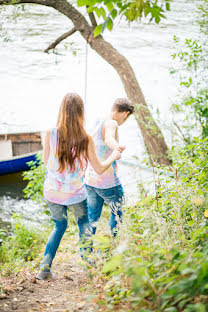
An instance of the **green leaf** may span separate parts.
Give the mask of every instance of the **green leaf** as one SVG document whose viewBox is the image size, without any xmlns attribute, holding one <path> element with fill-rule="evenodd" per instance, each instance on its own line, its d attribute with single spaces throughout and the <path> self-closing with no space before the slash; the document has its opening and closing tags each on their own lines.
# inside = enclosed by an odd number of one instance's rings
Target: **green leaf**
<svg viewBox="0 0 208 312">
<path fill-rule="evenodd" d="M 104 273 L 106 273 L 111 272 L 115 270 L 121 265 L 122 255 L 117 255 L 113 257 L 105 264 L 105 265 L 102 271 Z"/>
<path fill-rule="evenodd" d="M 159 16 L 155 16 L 155 22 L 158 24 L 160 21 L 160 17 Z"/>
<path fill-rule="evenodd" d="M 170 11 L 170 3 L 168 1 L 166 4 L 166 10 L 169 11 Z"/>
<path fill-rule="evenodd" d="M 77 4 L 79 7 L 84 6 L 88 5 L 87 4 L 87 0 L 78 0 L 77 3 Z"/>
<path fill-rule="evenodd" d="M 111 14 L 112 18 L 115 19 L 117 15 L 117 10 L 115 9 L 113 9 L 110 14 Z"/>
<path fill-rule="evenodd" d="M 109 17 L 107 21 L 107 25 L 106 25 L 109 31 L 111 31 L 113 27 L 113 22 L 111 18 Z"/>
<path fill-rule="evenodd" d="M 188 222 L 188 226 L 190 226 L 194 225 L 195 221 L 194 223 L 194 220 L 192 220 Z"/>
<path fill-rule="evenodd" d="M 110 242 L 110 241 L 109 237 L 107 237 L 103 235 L 96 235 L 95 234 L 94 239 L 100 243 L 105 244 L 111 243 Z"/>
<path fill-rule="evenodd" d="M 114 6 L 112 2 L 108 2 L 107 4 L 106 2 L 106 5 L 109 11 L 113 10 L 114 8 Z"/>
<path fill-rule="evenodd" d="M 96 14 L 98 17 L 99 19 L 101 15 L 100 9 L 96 7 L 95 10 Z"/>
<path fill-rule="evenodd" d="M 100 8 L 100 13 L 104 20 L 106 19 L 106 13 L 104 9 L 105 8 Z"/>
<path fill-rule="evenodd" d="M 163 311 L 168 312 L 177 312 L 178 310 L 174 307 L 170 307 L 168 308 L 167 308 Z"/>
<path fill-rule="evenodd" d="M 105 21 L 106 18 L 106 13 L 104 9 L 105 8 L 97 8 L 96 6 L 95 11 L 96 13 L 99 18 L 102 16 Z"/>
<path fill-rule="evenodd" d="M 206 311 L 206 307 L 205 305 L 201 303 L 196 303 L 198 304 L 191 304 L 187 305 L 186 309 L 187 311 L 202 312 L 206 312 L 207 310 Z"/>
<path fill-rule="evenodd" d="M 98 25 L 94 30 L 94 37 L 96 37 L 101 34 L 102 30 L 102 24 Z"/>
</svg>

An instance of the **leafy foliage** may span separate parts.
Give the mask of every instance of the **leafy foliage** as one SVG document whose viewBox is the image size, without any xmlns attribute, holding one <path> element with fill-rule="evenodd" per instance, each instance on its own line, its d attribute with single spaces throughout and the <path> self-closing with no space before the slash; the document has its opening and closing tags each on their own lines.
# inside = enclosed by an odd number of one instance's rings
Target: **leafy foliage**
<svg viewBox="0 0 208 312">
<path fill-rule="evenodd" d="M 192 39 L 185 39 L 184 48 L 174 53 L 172 56 L 179 64 L 171 73 L 176 75 L 180 82 L 179 90 L 182 95 L 182 99 L 179 99 L 180 103 L 174 104 L 173 107 L 174 112 L 178 113 L 177 118 L 177 126 L 182 132 L 186 142 L 190 142 L 195 135 L 197 134 L 203 138 L 207 137 L 208 133 L 208 90 L 207 86 L 208 82 L 207 75 L 208 65 L 207 67 L 208 53 L 208 47 L 207 40 L 200 39 L 196 40 Z M 203 0 L 198 9 L 198 22 L 204 35 L 208 32 L 208 4 L 207 0 Z M 175 45 L 177 48 L 181 43 L 178 37 L 174 37 Z"/>
<path fill-rule="evenodd" d="M 96 16 L 100 19 L 100 18 L 104 20 L 104 22 L 100 24 L 95 28 L 94 33 L 95 37 L 104 32 L 106 28 L 111 31 L 113 27 L 113 22 L 116 17 L 120 16 L 124 16 L 129 22 L 135 21 L 144 17 L 149 17 L 150 21 L 154 20 L 158 24 L 162 18 L 165 18 L 165 11 L 170 11 L 170 4 L 171 0 L 164 0 L 160 1 L 156 0 L 135 0 L 131 1 L 111 0 L 98 1 L 94 0 L 78 0 L 77 3 L 78 6 L 86 6 L 88 13 L 94 12 Z"/>
<path fill-rule="evenodd" d="M 208 249 L 208 201 L 208 172 L 207 168 L 208 158 L 208 139 L 194 138 L 193 143 L 181 148 L 174 148 L 171 155 L 173 162 L 173 169 L 169 172 L 164 172 L 159 167 L 155 168 L 156 194 L 144 192 L 144 185 L 139 185 L 142 189 L 137 204 L 133 206 L 125 207 L 122 227 L 118 237 L 114 239 L 104 233 L 94 235 L 94 258 L 96 262 L 96 268 L 89 272 L 94 279 L 103 280 L 103 289 L 104 295 L 96 301 L 100 305 L 106 305 L 109 311 L 120 311 L 119 307 L 127 306 L 129 311 L 167 311 L 206 311 L 208 303 L 208 267 L 207 263 Z M 36 178 L 41 181 L 38 171 L 34 168 L 31 173 L 32 182 L 35 183 Z M 109 219 L 109 212 L 104 214 Z M 25 253 L 26 258 L 32 256 Z"/>
<path fill-rule="evenodd" d="M 207 263 L 208 247 L 207 194 L 208 196 L 207 169 L 208 140 L 195 138 L 194 143 L 183 148 L 175 149 L 172 153 L 173 165 L 175 173 L 161 171 L 161 168 L 155 168 L 156 194 L 150 194 L 146 196 L 141 195 L 140 199 L 136 205 L 125 208 L 125 214 L 121 231 L 119 233 L 118 244 L 112 243 L 107 255 L 103 259 L 106 263 L 100 265 L 95 273 L 95 279 L 102 267 L 102 277 L 105 281 L 104 291 L 105 299 L 100 303 L 108 306 L 110 311 L 119 310 L 125 303 L 130 311 L 207 311 L 208 299 L 208 267 Z"/>
<path fill-rule="evenodd" d="M 198 21 L 197 21 L 200 26 L 201 31 L 206 34 L 208 34 L 208 22 L 207 18 L 208 14 L 208 0 L 203 0 L 198 7 L 199 16 Z"/>
<path fill-rule="evenodd" d="M 24 190 L 25 195 L 27 198 L 31 198 L 35 201 L 42 203 L 43 199 L 43 185 L 45 177 L 46 169 L 46 168 L 42 160 L 42 152 L 41 152 L 37 155 L 37 159 L 38 160 L 29 162 L 28 165 L 30 166 L 30 170 L 23 173 L 23 179 L 25 180 L 29 180 L 28 184 Z"/>
<path fill-rule="evenodd" d="M 0 236 L 2 239 L 2 243 L 0 247 L 0 268 L 1 274 L 9 274 L 18 271 L 19 267 L 25 263 L 33 260 L 38 256 L 41 246 L 45 239 L 45 233 L 38 231 L 34 229 L 30 229 L 24 224 L 22 219 L 18 216 L 14 216 L 13 219 L 14 220 L 13 225 L 13 236 L 8 236 L 5 232 L 1 231 Z"/>
</svg>

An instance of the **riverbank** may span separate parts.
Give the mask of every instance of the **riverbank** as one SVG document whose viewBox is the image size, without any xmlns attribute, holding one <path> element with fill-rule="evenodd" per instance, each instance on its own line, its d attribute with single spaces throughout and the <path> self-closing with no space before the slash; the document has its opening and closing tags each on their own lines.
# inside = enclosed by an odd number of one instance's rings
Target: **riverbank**
<svg viewBox="0 0 208 312">
<path fill-rule="evenodd" d="M 41 281 L 34 279 L 39 267 L 41 257 L 43 253 L 43 248 L 39 256 L 33 263 L 33 268 L 28 267 L 6 277 L 1 277 L 1 282 L 2 292 L 0 296 L 0 312 L 7 312 L 15 311 L 19 312 L 40 311 L 57 311 L 61 312 L 90 311 L 95 311 L 96 302 L 93 301 L 95 296 L 99 293 L 100 286 L 93 281 L 89 276 L 87 272 L 83 272 L 82 266 L 78 264 L 80 260 L 76 244 L 73 240 L 66 236 L 63 240 L 55 258 L 53 267 L 53 271 L 55 275 L 54 279 L 46 281 Z M 68 251 L 72 249 L 75 253 Z"/>
<path fill-rule="evenodd" d="M 62 240 L 53 263 L 52 270 L 55 276 L 55 279 L 40 281 L 35 278 L 38 271 L 43 256 L 46 240 L 52 228 L 50 222 L 45 230 L 46 233 L 42 232 L 36 233 L 37 237 L 32 239 L 35 244 L 28 249 L 33 253 L 37 246 L 39 251 L 35 253 L 33 258 L 17 259 L 16 267 L 13 266 L 14 262 L 8 261 L 4 267 L 0 260 L 1 267 L 0 280 L 0 312 L 9 312 L 14 311 L 21 312 L 40 311 L 73 312 L 84 311 L 82 312 L 106 311 L 106 305 L 102 305 L 102 299 L 104 303 L 104 288 L 105 282 L 101 275 L 101 267 L 105 262 L 106 254 L 105 256 L 106 246 L 111 255 L 110 246 L 104 242 L 112 241 L 111 246 L 114 246 L 113 239 L 109 234 L 110 231 L 108 225 L 109 211 L 106 206 L 100 222 L 103 228 L 99 230 L 95 240 L 95 251 L 102 242 L 102 247 L 99 255 L 96 259 L 97 263 L 96 267 L 88 268 L 87 269 L 79 254 L 78 237 L 78 230 L 73 215 L 69 212 L 69 226 Z M 15 238 L 9 249 L 15 249 L 17 239 Z M 3 242 L 0 248 L 0 256 L 2 251 Z M 41 243 L 36 240 L 43 238 Z"/>
<path fill-rule="evenodd" d="M 93 239 L 93 244 L 95 265 L 84 274 L 82 265 L 79 261 L 78 233 L 73 215 L 69 212 L 69 226 L 53 263 L 53 269 L 56 275 L 55 279 L 51 281 L 35 281 L 35 275 L 38 271 L 44 248 L 31 258 L 27 253 L 28 266 L 23 266 L 18 269 L 14 266 L 15 276 L 11 269 L 9 261 L 10 275 L 1 276 L 3 312 L 9 312 L 15 310 L 19 312 L 39 311 L 72 312 L 78 311 L 109 312 L 117 311 L 146 312 L 208 312 L 208 265 L 207 261 L 208 249 L 208 175 L 206 166 L 208 159 L 208 139 L 195 139 L 192 144 L 177 150 L 172 154 L 174 173 L 165 174 L 160 168 L 154 168 L 155 192 L 148 193 L 143 184 L 138 185 L 137 193 L 138 199 L 135 203 L 126 205 L 123 209 L 123 220 L 116 238 L 111 237 L 108 224 L 110 209 L 105 206 L 100 220 L 97 225 L 98 230 Z M 35 186 L 41 185 L 41 166 L 29 174 Z M 24 287 L 20 283 L 25 276 Z M 28 191 L 34 189 L 31 184 Z M 14 289 L 13 293 L 9 294 L 10 289 Z M 31 244 L 36 239 L 30 239 Z M 42 192 L 40 187 L 40 196 Z"/>
<path fill-rule="evenodd" d="M 109 210 L 106 206 L 98 225 L 98 233 L 93 237 L 95 266 L 83 273 L 83 265 L 80 261 L 77 229 L 72 215 L 69 213 L 69 227 L 61 243 L 53 263 L 54 279 L 47 281 L 40 281 L 35 279 L 43 254 L 45 245 L 43 245 L 36 258 L 12 274 L 5 277 L 1 276 L 1 294 L 0 298 L 1 312 L 9 312 L 13 311 L 22 312 L 40 311 L 51 312 L 99 312 L 125 312 L 206 312 L 208 307 L 208 266 L 207 262 L 208 246 L 208 223 L 204 211 L 207 205 L 198 188 L 185 182 L 177 181 L 177 185 L 172 183 L 175 179 L 172 179 L 168 192 L 161 192 L 158 200 L 152 195 L 140 194 L 140 199 L 136 205 L 125 207 L 123 223 L 116 239 L 111 238 L 108 224 Z M 165 186 L 165 191 L 167 180 L 164 180 Z"/>
</svg>

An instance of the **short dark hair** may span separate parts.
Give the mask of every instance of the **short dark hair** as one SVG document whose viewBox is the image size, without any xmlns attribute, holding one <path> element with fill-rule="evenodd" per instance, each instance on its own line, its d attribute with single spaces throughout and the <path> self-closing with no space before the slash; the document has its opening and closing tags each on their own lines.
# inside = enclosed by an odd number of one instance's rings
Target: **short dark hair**
<svg viewBox="0 0 208 312">
<path fill-rule="evenodd" d="M 133 114 L 135 109 L 134 108 L 133 104 L 131 102 L 128 98 L 118 98 L 114 103 L 112 109 L 112 111 L 123 112 L 130 112 L 128 113 Z"/>
</svg>

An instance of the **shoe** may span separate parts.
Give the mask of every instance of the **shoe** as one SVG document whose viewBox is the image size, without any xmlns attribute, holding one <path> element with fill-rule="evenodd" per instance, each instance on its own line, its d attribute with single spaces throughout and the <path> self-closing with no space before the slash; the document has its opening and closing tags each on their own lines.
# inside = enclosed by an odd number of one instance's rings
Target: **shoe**
<svg viewBox="0 0 208 312">
<path fill-rule="evenodd" d="M 42 280 L 49 279 L 53 279 L 54 277 L 54 275 L 51 271 L 45 272 L 42 270 L 40 270 L 36 276 L 36 279 Z"/>
</svg>

